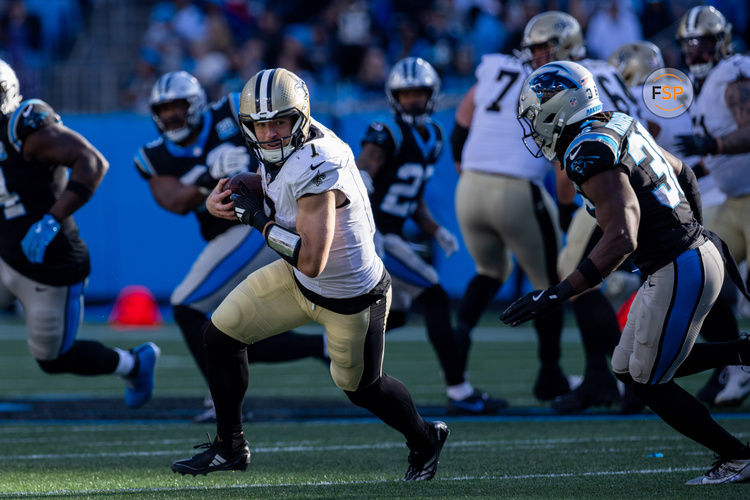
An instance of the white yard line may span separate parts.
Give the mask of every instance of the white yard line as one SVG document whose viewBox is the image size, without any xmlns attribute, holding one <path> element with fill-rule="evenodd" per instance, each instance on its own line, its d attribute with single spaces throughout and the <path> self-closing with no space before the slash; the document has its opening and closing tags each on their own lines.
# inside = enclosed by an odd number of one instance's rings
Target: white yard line
<svg viewBox="0 0 750 500">
<path fill-rule="evenodd" d="M 359 485 L 386 484 L 399 481 L 382 479 L 369 481 L 333 481 L 289 483 L 262 483 L 201 486 L 138 488 L 73 490 L 40 491 L 34 492 L 12 492 L 0 493 L 0 497 L 23 497 L 85 495 L 95 495 L 125 493 L 177 492 L 184 491 L 209 491 L 268 488 L 313 487 L 331 487 Z M 685 472 L 704 471 L 706 467 L 689 467 L 654 469 L 621 470 L 609 471 L 592 471 L 576 473 L 549 473 L 539 474 L 460 476 L 445 478 L 437 478 L 433 481 L 457 482 L 478 481 L 498 481 L 540 479 L 571 478 L 578 478 L 604 476 L 633 476 Z"/>
</svg>

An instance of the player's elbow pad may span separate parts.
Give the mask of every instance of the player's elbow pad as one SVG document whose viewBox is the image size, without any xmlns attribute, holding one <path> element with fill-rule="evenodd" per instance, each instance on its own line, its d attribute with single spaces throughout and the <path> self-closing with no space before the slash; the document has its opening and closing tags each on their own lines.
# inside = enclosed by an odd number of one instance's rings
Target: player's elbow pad
<svg viewBox="0 0 750 500">
<path fill-rule="evenodd" d="M 275 251 L 285 260 L 290 263 L 293 267 L 297 267 L 301 245 L 301 239 L 299 235 L 280 226 L 274 223 L 270 227 L 267 231 L 266 236 L 266 240 L 269 247 Z"/>
<path fill-rule="evenodd" d="M 701 198 L 695 174 L 691 168 L 683 162 L 682 165 L 682 170 L 677 177 L 679 183 L 684 193 L 696 220 L 702 225 L 703 223 Z"/>
<path fill-rule="evenodd" d="M 456 162 L 461 162 L 463 148 L 468 136 L 469 128 L 463 126 L 456 122 L 451 134 L 450 138 L 453 160 Z"/>
</svg>

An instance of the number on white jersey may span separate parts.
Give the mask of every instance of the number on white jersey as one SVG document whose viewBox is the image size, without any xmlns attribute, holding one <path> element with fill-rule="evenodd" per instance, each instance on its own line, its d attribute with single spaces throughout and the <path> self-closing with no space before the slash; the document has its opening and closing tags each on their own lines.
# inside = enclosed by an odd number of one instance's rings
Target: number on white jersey
<svg viewBox="0 0 750 500">
<path fill-rule="evenodd" d="M 599 74 L 595 75 L 597 85 L 610 100 L 618 111 L 637 117 L 638 102 L 629 90 L 624 82 L 619 75 L 613 73 L 610 75 Z"/>
<path fill-rule="evenodd" d="M 501 109 L 500 102 L 519 76 L 520 73 L 516 71 L 509 71 L 502 68 L 496 79 L 497 82 L 502 82 L 505 78 L 505 82 L 496 98 L 486 109 L 488 111 L 499 112 Z"/>
</svg>

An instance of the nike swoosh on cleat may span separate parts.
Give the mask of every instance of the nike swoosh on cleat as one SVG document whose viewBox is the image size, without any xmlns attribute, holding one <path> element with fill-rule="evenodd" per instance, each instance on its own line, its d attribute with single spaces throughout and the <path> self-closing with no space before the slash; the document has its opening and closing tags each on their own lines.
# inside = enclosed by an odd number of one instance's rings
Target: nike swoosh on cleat
<svg viewBox="0 0 750 500">
<path fill-rule="evenodd" d="M 325 160 L 315 165 L 310 165 L 310 169 L 313 170 L 317 169 L 318 167 L 324 163 L 325 163 Z"/>
</svg>

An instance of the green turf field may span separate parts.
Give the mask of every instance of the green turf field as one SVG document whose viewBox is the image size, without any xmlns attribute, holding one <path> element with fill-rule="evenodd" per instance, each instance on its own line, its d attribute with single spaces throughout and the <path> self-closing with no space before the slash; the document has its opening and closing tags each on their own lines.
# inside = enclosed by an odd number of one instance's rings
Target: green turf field
<svg viewBox="0 0 750 500">
<path fill-rule="evenodd" d="M 435 481 L 410 485 L 396 480 L 405 472 L 407 451 L 396 431 L 353 412 L 344 395 L 334 387 L 322 363 L 312 360 L 252 367 L 247 405 L 261 416 L 267 405 L 294 407 L 297 399 L 329 409 L 312 419 L 308 410 L 303 417 L 287 420 L 265 417 L 246 424 L 245 431 L 251 444 L 252 462 L 246 473 L 217 473 L 196 477 L 174 475 L 169 469 L 170 462 L 193 454 L 192 446 L 204 441 L 214 425 L 189 423 L 207 391 L 173 325 L 150 331 L 116 332 L 101 324 L 85 324 L 78 338 L 96 338 L 110 345 L 130 347 L 151 339 L 162 347 L 154 400 L 140 410 L 128 410 L 121 401 L 122 382 L 114 377 L 87 378 L 43 375 L 26 351 L 24 327 L 10 318 L 0 319 L 0 497 L 121 498 L 571 498 L 592 499 L 685 498 L 750 499 L 750 484 L 694 487 L 682 484 L 711 467 L 712 455 L 648 414 L 623 418 L 601 410 L 574 417 L 556 417 L 530 395 L 536 368 L 534 335 L 530 330 L 487 327 L 477 330 L 470 365 L 472 383 L 496 395 L 509 398 L 512 408 L 498 417 L 446 418 L 452 433 L 445 447 Z M 419 324 L 388 335 L 385 370 L 409 386 L 417 405 L 439 416 L 445 400 L 436 360 Z M 741 408 L 716 415 L 731 432 L 750 440 L 750 401 Z M 569 374 L 581 373 L 581 349 L 573 329 L 564 335 L 564 367 Z M 694 392 L 704 382 L 705 375 L 682 379 L 685 387 Z"/>
</svg>

